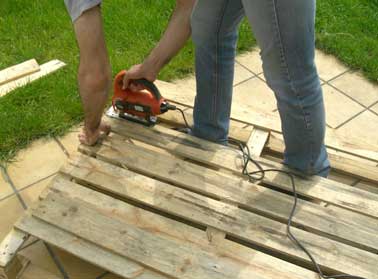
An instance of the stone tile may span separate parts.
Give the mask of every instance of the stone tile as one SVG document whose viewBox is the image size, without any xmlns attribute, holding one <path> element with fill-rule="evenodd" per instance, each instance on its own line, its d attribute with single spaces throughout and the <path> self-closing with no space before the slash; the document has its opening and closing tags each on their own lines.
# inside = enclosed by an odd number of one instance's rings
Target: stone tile
<svg viewBox="0 0 378 279">
<path fill-rule="evenodd" d="M 370 146 L 378 146 L 378 116 L 373 113 L 369 111 L 365 111 L 354 119 L 346 124 L 339 128 L 336 132 L 347 138 L 348 137 L 358 138 L 361 144 L 360 146 L 363 147 L 365 143 Z"/>
<path fill-rule="evenodd" d="M 27 187 L 27 188 L 20 191 L 20 194 L 23 199 L 28 207 L 30 207 L 34 202 L 38 201 L 39 196 L 40 194 L 51 182 L 54 179 L 55 175 L 53 176 L 45 179 L 37 183 Z"/>
<path fill-rule="evenodd" d="M 57 279 L 62 278 L 54 274 L 49 272 L 33 264 L 29 264 L 26 269 L 22 274 L 20 278 L 18 279 Z"/>
<path fill-rule="evenodd" d="M 360 73 L 356 72 L 348 72 L 334 80 L 330 83 L 334 86 L 362 104 L 366 106 L 370 106 L 371 105 L 378 100 L 378 86 L 366 80 Z"/>
<path fill-rule="evenodd" d="M 13 192 L 13 190 L 11 186 L 5 179 L 5 177 L 3 177 L 3 174 L 1 168 L 0 169 L 0 200 L 12 194 Z"/>
<path fill-rule="evenodd" d="M 233 108 L 239 106 L 248 109 L 248 107 L 252 107 L 261 111 L 270 113 L 274 112 L 277 108 L 276 101 L 274 94 L 266 84 L 266 83 L 257 78 L 254 78 L 249 80 L 242 83 L 234 88 L 233 101 Z"/>
<path fill-rule="evenodd" d="M 238 84 L 244 81 L 253 77 L 255 75 L 249 71 L 242 66 L 235 62 L 235 66 L 234 71 L 235 69 L 234 78 L 234 85 Z M 177 80 L 173 82 L 178 85 L 187 89 L 195 92 L 196 90 L 196 80 L 195 76 L 191 76 L 181 80 Z"/>
<path fill-rule="evenodd" d="M 100 268 L 78 258 L 62 250 L 56 249 L 54 249 L 54 250 L 61 261 L 67 272 L 70 276 L 70 278 L 91 279 L 96 278 L 105 272 L 104 271 L 104 270 Z"/>
<path fill-rule="evenodd" d="M 247 68 L 251 71 L 256 74 L 259 74 L 263 72 L 262 63 L 261 56 L 260 58 L 259 50 L 253 50 L 255 51 L 248 52 L 237 56 L 236 61 Z"/>
<path fill-rule="evenodd" d="M 371 109 L 371 110 L 378 114 L 378 103 L 369 109 Z"/>
<path fill-rule="evenodd" d="M 61 275 L 59 271 L 48 252 L 45 246 L 42 241 L 40 241 L 20 251 L 19 253 L 31 261 L 32 264 L 44 270 L 60 277 L 61 277 Z"/>
<path fill-rule="evenodd" d="M 79 154 L 78 149 L 78 147 L 80 143 L 78 137 L 78 136 L 82 129 L 83 125 L 83 123 L 72 128 L 68 133 L 61 137 L 57 138 L 57 139 L 67 151 L 69 156 L 75 155 Z"/>
<path fill-rule="evenodd" d="M 364 110 L 364 107 L 363 107 L 341 93 L 329 85 L 325 84 L 322 88 L 323 88 L 324 100 L 326 111 L 326 121 L 329 126 L 333 128 L 337 127 L 358 113 Z"/>
<path fill-rule="evenodd" d="M 63 265 L 65 270 L 69 275 L 70 278 L 91 279 L 96 278 L 105 272 L 104 270 L 82 260 L 66 252 L 55 247 L 51 246 L 54 252 L 57 256 Z M 52 273 L 61 277 L 60 273 L 55 264 L 52 260 L 44 244 L 41 241 L 21 251 L 20 254 L 31 260 L 32 263 L 40 268 Z"/>
<path fill-rule="evenodd" d="M 316 50 L 315 60 L 320 78 L 324 80 L 324 81 L 328 81 L 345 72 L 349 69 L 345 66 L 333 56 L 332 55 L 328 55 L 322 52 L 323 51 Z"/>
<path fill-rule="evenodd" d="M 37 182 L 57 172 L 66 160 L 67 158 L 60 146 L 53 140 L 39 140 L 35 142 L 28 148 L 20 152 L 17 156 L 15 162 L 9 165 L 8 169 L 8 173 L 16 188 L 20 189 Z"/>
<path fill-rule="evenodd" d="M 24 212 L 24 210 L 21 204 L 18 199 L 15 195 L 13 195 L 0 202 L 0 242 L 7 235 L 12 228 L 15 222 L 21 217 Z"/>
<path fill-rule="evenodd" d="M 120 277 L 114 274 L 110 273 L 109 274 L 102 278 L 105 279 L 122 279 L 122 277 Z"/>
<path fill-rule="evenodd" d="M 234 84 L 234 85 L 238 84 L 244 81 L 253 77 L 254 77 L 253 73 L 252 73 L 239 64 L 235 62 Z"/>
</svg>

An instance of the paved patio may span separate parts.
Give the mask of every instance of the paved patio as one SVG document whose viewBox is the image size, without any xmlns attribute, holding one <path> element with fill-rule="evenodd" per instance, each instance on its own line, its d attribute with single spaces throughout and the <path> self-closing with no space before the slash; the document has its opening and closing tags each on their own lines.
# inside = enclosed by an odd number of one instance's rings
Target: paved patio
<svg viewBox="0 0 378 279">
<path fill-rule="evenodd" d="M 38 197 L 40 193 L 48 184 L 68 157 L 75 155 L 78 144 L 77 136 L 81 126 L 76 126 L 63 138 L 45 139 L 36 141 L 27 149 L 20 152 L 14 162 L 2 168 L 0 178 L 0 230 L 0 240 L 4 237 L 18 218 Z M 369 82 L 358 73 L 348 69 L 333 57 L 317 51 L 317 64 L 324 92 L 327 115 L 327 127 L 347 136 L 352 133 L 359 136 L 362 145 L 366 143 L 378 146 L 378 86 Z M 252 106 L 264 111 L 278 113 L 273 94 L 266 84 L 262 72 L 261 62 L 257 51 L 253 51 L 237 57 L 235 83 L 234 104 Z M 62 252 L 56 251 L 71 278 L 95 278 L 103 274 L 102 270 L 85 263 Z M 36 243 L 20 252 L 31 259 L 34 264 L 53 274 L 59 275 L 58 271 L 48 254 L 46 247 L 40 242 Z M 331 178 L 352 185 L 357 185 L 361 187 L 369 187 L 369 184 L 335 174 L 332 174 Z M 193 89 L 195 85 L 193 78 L 188 78 L 180 82 Z M 36 278 L 37 271 L 30 269 L 22 278 Z M 104 275 L 104 279 L 117 278 L 112 275 Z"/>
</svg>

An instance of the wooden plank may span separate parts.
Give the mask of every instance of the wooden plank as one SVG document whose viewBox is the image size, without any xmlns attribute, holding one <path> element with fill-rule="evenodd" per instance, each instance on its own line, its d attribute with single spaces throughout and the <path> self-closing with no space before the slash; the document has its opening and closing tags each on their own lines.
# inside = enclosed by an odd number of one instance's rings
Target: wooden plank
<svg viewBox="0 0 378 279">
<path fill-rule="evenodd" d="M 207 141 L 185 134 L 172 130 L 157 126 L 150 128 L 144 127 L 131 122 L 114 119 L 109 119 L 113 131 L 124 136 L 134 138 L 141 141 L 170 151 L 175 154 L 209 165 L 219 168 L 229 170 L 237 175 L 241 175 L 242 160 L 242 156 L 240 152 L 234 149 Z M 297 192 L 304 196 L 323 201 L 373 217 L 378 219 L 378 204 L 376 195 L 320 177 L 313 177 L 303 178 L 296 176 L 296 183 Z M 281 173 L 267 172 L 263 181 L 268 184 L 275 186 L 288 191 L 292 191 L 292 187 L 290 179 L 287 175 Z M 259 157 L 255 159 L 265 168 L 275 168 L 281 170 L 289 170 L 282 165 Z M 258 170 L 251 164 L 250 165 L 250 171 Z"/>
<path fill-rule="evenodd" d="M 357 188 L 373 193 L 378 195 L 378 185 L 376 184 L 371 183 L 364 181 L 360 181 L 354 186 Z"/>
<path fill-rule="evenodd" d="M 293 198 L 289 196 L 259 185 L 252 184 L 239 177 L 228 175 L 187 162 L 180 159 L 171 157 L 120 141 L 110 137 L 109 146 L 105 145 L 98 147 L 80 147 L 87 152 L 94 155 L 98 158 L 116 165 L 121 165 L 129 170 L 144 174 L 206 196 L 238 205 L 240 207 L 286 223 L 292 208 Z M 327 209 L 313 203 L 298 200 L 298 210 L 293 220 L 294 224 L 312 232 L 319 233 L 342 242 L 373 252 L 378 253 L 378 237 L 377 232 L 378 220 L 340 208 Z M 60 171 L 75 178 L 87 177 L 86 180 L 95 183 L 96 179 L 100 181 L 104 180 L 103 171 L 114 176 L 118 173 L 123 175 L 122 183 L 128 184 L 130 174 L 110 165 L 97 160 L 86 157 L 82 157 L 70 161 Z"/>
<path fill-rule="evenodd" d="M 0 86 L 0 97 L 5 95 L 11 91 L 15 89 L 26 85 L 27 84 L 47 75 L 56 71 L 61 68 L 65 66 L 66 64 L 58 60 L 53 60 L 51 61 L 46 63 L 40 66 L 40 71 L 37 72 L 28 76 L 23 77 L 19 79 L 13 81 Z"/>
<path fill-rule="evenodd" d="M 136 207 L 123 202 L 117 201 L 110 197 L 91 190 L 58 177 L 52 186 L 54 193 L 64 196 L 72 200 L 79 199 L 88 206 L 101 206 L 102 212 L 106 213 L 110 216 L 128 224 L 153 233 L 158 236 L 170 237 L 180 241 L 196 244 L 203 249 L 222 255 L 226 258 L 230 257 L 236 261 L 241 263 L 245 263 L 248 267 L 243 271 L 252 272 L 258 278 L 285 278 L 292 276 L 295 278 L 313 278 L 313 273 L 291 264 L 262 253 L 227 240 L 220 236 L 222 233 L 218 231 L 212 240 L 217 242 L 209 243 L 208 234 L 201 230 Z M 212 227 L 213 234 L 216 229 Z"/>
<path fill-rule="evenodd" d="M 327 146 L 337 150 L 343 151 L 351 154 L 378 162 L 378 146 L 371 144 L 364 144 L 361 147 L 360 140 L 356 137 L 351 136 L 347 138 L 339 134 L 334 129 L 328 129 L 326 135 L 325 141 Z M 254 126 L 255 127 L 281 133 L 281 122 L 278 116 L 259 110 L 251 106 L 248 109 L 236 107 L 233 111 L 231 118 Z M 194 102 L 195 92 L 179 85 L 174 84 L 161 81 L 157 81 L 156 83 L 165 98 L 174 103 L 178 103 L 186 106 L 193 107 Z"/>
<path fill-rule="evenodd" d="M 286 236 L 286 225 L 261 216 L 195 193 L 190 192 L 170 185 L 126 170 L 122 170 L 113 165 L 103 164 L 100 171 L 85 171 L 97 169 L 93 165 L 84 169 L 84 174 L 79 180 L 90 184 L 102 190 L 154 208 L 161 211 L 207 227 L 209 226 L 225 232 L 229 235 L 279 254 L 288 260 L 297 261 L 304 265 L 311 266 L 311 262 L 303 252 L 293 245 Z M 370 275 L 367 277 L 378 276 L 378 266 L 374 266 L 378 259 L 378 255 L 373 254 L 296 228 L 292 228 L 293 234 L 314 254 L 321 265 L 335 271 L 347 273 L 356 273 L 360 275 Z M 333 252 L 328 252 L 331 245 Z M 114 172 L 106 171 L 115 168 Z"/>
<path fill-rule="evenodd" d="M 95 244 L 74 235 L 64 230 L 60 229 L 45 222 L 28 215 L 26 215 L 14 225 L 19 229 L 29 233 L 46 242 L 50 243 L 59 248 L 68 252 L 77 257 L 127 279 L 166 279 L 171 278 L 155 272 L 121 256 L 105 249 L 100 248 Z"/>
<path fill-rule="evenodd" d="M 337 151 L 330 147 L 327 148 L 332 168 L 340 172 L 362 179 L 366 179 L 373 182 L 378 182 L 377 162 L 348 154 L 341 151 Z M 249 131 L 252 131 L 253 126 L 243 126 L 241 122 L 235 120 L 231 120 L 230 132 L 229 134 L 230 138 L 246 143 L 250 136 Z M 266 146 L 269 150 L 283 155 L 285 146 L 283 141 L 282 134 L 275 132 L 270 132 L 270 136 Z M 184 122 L 181 115 L 179 115 L 175 112 L 171 112 L 158 116 L 160 120 L 166 123 L 184 125 Z M 192 109 L 178 104 L 182 108 L 186 108 L 185 115 L 189 123 L 192 123 Z M 256 129 L 260 129 L 257 126 Z"/>
<path fill-rule="evenodd" d="M 332 168 L 342 173 L 348 174 L 358 178 L 378 183 L 378 168 L 375 162 L 360 159 L 359 161 L 348 158 L 331 150 L 328 150 L 328 154 L 331 165 Z M 270 150 L 282 154 L 284 151 L 284 143 L 281 135 L 276 133 L 272 133 L 266 146 Z"/>
<path fill-rule="evenodd" d="M 270 134 L 268 131 L 257 128 L 254 128 L 251 133 L 249 140 L 247 141 L 247 145 L 249 149 L 251 155 L 255 156 L 256 157 L 260 157 L 267 142 Z"/>
<path fill-rule="evenodd" d="M 230 120 L 231 124 L 229 130 L 229 137 L 236 140 L 246 143 L 250 136 L 253 129 L 253 126 L 234 120 Z M 168 111 L 166 114 L 159 115 L 159 119 L 162 123 L 166 123 L 172 125 L 185 127 L 185 123 L 183 118 L 181 114 L 177 111 Z M 193 125 L 193 121 L 192 108 L 187 107 L 179 104 L 174 104 L 179 108 L 184 110 L 184 114 L 186 118 L 189 125 L 191 126 Z"/>
<path fill-rule="evenodd" d="M 185 241 L 160 234 L 157 234 L 152 231 L 143 230 L 126 223 L 119 218 L 111 218 L 112 214 L 106 213 L 103 208 L 88 205 L 78 200 L 68 199 L 54 194 L 48 197 L 33 211 L 33 215 L 63 229 L 76 234 L 97 244 L 102 247 L 109 249 L 126 257 L 169 275 L 174 278 L 184 278 L 199 279 L 212 278 L 217 279 L 242 278 L 248 279 L 256 275 L 250 267 L 248 263 L 241 262 L 229 256 L 223 254 L 219 255 L 205 247 L 196 245 L 189 241 Z M 258 275 L 254 278 L 264 278 Z M 106 237 L 104 237 L 104 231 L 106 231 Z"/>
<path fill-rule="evenodd" d="M 0 71 L 0 85 L 2 85 L 9 82 L 20 78 L 33 73 L 37 72 L 41 69 L 40 68 L 36 60 L 35 59 L 31 59 L 29 60 L 24 62 L 7 68 Z"/>
<path fill-rule="evenodd" d="M 26 242 L 29 237 L 29 235 L 16 229 L 12 229 L 0 244 L 0 267 L 4 268 L 5 267 L 11 262 L 16 255 L 18 250 L 20 249 L 22 245 Z"/>
</svg>

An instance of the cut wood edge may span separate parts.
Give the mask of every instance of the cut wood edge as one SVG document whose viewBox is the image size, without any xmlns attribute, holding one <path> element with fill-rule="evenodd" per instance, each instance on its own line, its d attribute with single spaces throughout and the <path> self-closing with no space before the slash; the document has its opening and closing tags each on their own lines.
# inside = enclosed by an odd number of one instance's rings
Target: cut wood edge
<svg viewBox="0 0 378 279">
<path fill-rule="evenodd" d="M 33 73 L 40 71 L 40 67 L 36 60 L 35 59 L 31 59 L 16 65 L 7 68 L 0 71 L 0 86 L 7 83 L 18 79 Z"/>
<path fill-rule="evenodd" d="M 250 137 L 248 140 L 247 145 L 249 149 L 251 155 L 255 157 L 260 157 L 262 153 L 266 143 L 267 143 L 270 135 L 270 132 L 258 128 L 254 128 L 251 133 Z"/>
<path fill-rule="evenodd" d="M 3 96 L 17 88 L 24 86 L 36 80 L 56 71 L 66 65 L 65 63 L 59 60 L 52 60 L 40 66 L 40 71 L 39 71 L 35 73 L 18 79 L 8 83 L 1 86 L 0 87 L 0 97 Z"/>
<path fill-rule="evenodd" d="M 4 239 L 1 243 L 0 246 L 0 268 L 4 268 L 9 265 L 16 255 L 19 250 L 29 237 L 29 235 L 17 229 L 13 228 Z"/>
</svg>

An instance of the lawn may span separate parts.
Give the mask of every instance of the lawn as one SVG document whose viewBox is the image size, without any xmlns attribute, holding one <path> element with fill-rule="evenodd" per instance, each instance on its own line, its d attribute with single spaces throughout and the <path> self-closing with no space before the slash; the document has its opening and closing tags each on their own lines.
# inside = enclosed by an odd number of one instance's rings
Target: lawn
<svg viewBox="0 0 378 279">
<path fill-rule="evenodd" d="M 67 67 L 24 88 L 15 91 L 0 99 L 0 161 L 12 159 L 18 150 L 28 145 L 32 140 L 45 136 L 56 136 L 62 134 L 73 125 L 82 120 L 82 111 L 76 85 L 76 72 L 78 61 L 78 53 L 70 21 L 62 0 L 46 0 L 28 1 L 27 6 L 23 0 L 0 0 L 0 69 L 34 57 L 41 63 L 57 58 L 67 63 Z M 337 56 L 349 66 L 361 70 L 372 80 L 378 81 L 378 5 L 377 0 L 318 0 L 317 37 L 318 47 Z M 113 0 L 104 2 L 104 12 L 106 37 L 114 73 L 131 65 L 140 62 L 159 39 L 169 18 L 175 2 L 174 0 Z M 168 80 L 182 77 L 193 71 L 193 46 L 189 42 L 185 49 L 162 72 L 159 79 Z M 256 44 L 247 24 L 244 22 L 240 31 L 239 51 L 248 50 Z"/>
</svg>

